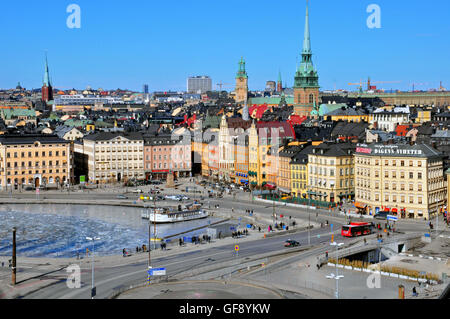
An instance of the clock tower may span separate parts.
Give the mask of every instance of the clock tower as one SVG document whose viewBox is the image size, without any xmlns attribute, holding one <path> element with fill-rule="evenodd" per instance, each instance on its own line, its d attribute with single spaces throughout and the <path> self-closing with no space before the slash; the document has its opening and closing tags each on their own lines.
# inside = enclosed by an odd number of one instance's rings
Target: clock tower
<svg viewBox="0 0 450 319">
<path fill-rule="evenodd" d="M 309 24 L 309 20 L 308 3 L 306 9 L 305 29 L 302 56 L 302 60 L 296 71 L 294 81 L 294 113 L 301 116 L 311 116 L 311 112 L 315 105 L 319 105 L 319 91 L 318 74 L 313 65 L 312 60 L 312 55 L 310 39 Z"/>
<path fill-rule="evenodd" d="M 236 103 L 245 103 L 247 102 L 248 94 L 248 77 L 245 68 L 245 62 L 242 57 L 239 63 L 239 69 L 236 76 L 236 78 L 235 99 Z"/>
</svg>

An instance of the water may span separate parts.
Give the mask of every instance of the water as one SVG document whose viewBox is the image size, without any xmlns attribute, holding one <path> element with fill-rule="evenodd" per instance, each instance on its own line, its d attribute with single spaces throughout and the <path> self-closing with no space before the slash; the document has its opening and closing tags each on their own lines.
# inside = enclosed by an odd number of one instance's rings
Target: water
<svg viewBox="0 0 450 319">
<path fill-rule="evenodd" d="M 78 251 L 81 255 L 86 254 L 86 248 L 92 251 L 92 241 L 87 240 L 86 237 L 97 237 L 101 238 L 95 241 L 95 253 L 101 256 L 121 254 L 123 248 L 133 249 L 137 246 L 148 245 L 148 220 L 143 220 L 140 216 L 142 210 L 137 208 L 95 206 L 53 205 L 10 205 L 0 208 L 0 256 L 12 256 L 12 228 L 16 226 L 16 251 L 18 256 L 33 257 L 75 257 Z M 204 219 L 172 224 L 156 224 L 156 237 L 164 237 L 202 226 L 206 226 L 211 222 L 216 222 L 218 218 L 208 218 Z M 204 234 L 204 228 L 180 236 L 187 236 Z M 151 233 L 153 238 L 154 225 L 151 225 Z"/>
</svg>

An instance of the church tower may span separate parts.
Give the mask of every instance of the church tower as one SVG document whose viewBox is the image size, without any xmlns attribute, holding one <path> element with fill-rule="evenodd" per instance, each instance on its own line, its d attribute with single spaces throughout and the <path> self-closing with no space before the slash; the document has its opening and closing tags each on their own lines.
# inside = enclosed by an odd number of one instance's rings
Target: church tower
<svg viewBox="0 0 450 319">
<path fill-rule="evenodd" d="M 283 91 L 282 82 L 281 75 L 281 71 L 279 71 L 278 79 L 277 84 L 277 92 L 280 93 Z"/>
<path fill-rule="evenodd" d="M 53 89 L 51 85 L 49 73 L 48 63 L 47 59 L 47 55 L 46 54 L 45 65 L 45 71 L 42 89 L 42 101 L 47 102 L 53 100 Z"/>
<path fill-rule="evenodd" d="M 304 37 L 302 55 L 302 60 L 296 71 L 294 81 L 294 113 L 301 116 L 310 116 L 314 106 L 314 104 L 319 105 L 319 89 L 318 76 L 317 72 L 314 68 L 312 61 L 312 55 L 310 39 L 309 20 L 308 3 L 306 9 L 306 13 Z"/>
<path fill-rule="evenodd" d="M 248 77 L 245 68 L 245 62 L 242 57 L 239 63 L 239 69 L 236 76 L 236 78 L 235 99 L 236 103 L 245 103 L 247 102 L 248 94 Z"/>
</svg>

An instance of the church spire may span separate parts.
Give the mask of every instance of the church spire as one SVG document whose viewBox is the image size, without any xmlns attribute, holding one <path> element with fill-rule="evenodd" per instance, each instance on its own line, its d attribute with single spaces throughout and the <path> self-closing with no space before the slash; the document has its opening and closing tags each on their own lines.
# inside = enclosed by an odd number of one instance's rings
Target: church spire
<svg viewBox="0 0 450 319">
<path fill-rule="evenodd" d="M 50 87 L 51 86 L 49 72 L 47 56 L 47 52 L 46 51 L 45 58 L 45 70 L 43 84 L 48 87 Z"/>
<path fill-rule="evenodd" d="M 305 27 L 304 34 L 303 49 L 302 53 L 311 54 L 312 54 L 311 49 L 310 37 L 309 22 L 309 15 L 308 4 L 308 0 L 307 0 L 306 9 Z"/>
</svg>

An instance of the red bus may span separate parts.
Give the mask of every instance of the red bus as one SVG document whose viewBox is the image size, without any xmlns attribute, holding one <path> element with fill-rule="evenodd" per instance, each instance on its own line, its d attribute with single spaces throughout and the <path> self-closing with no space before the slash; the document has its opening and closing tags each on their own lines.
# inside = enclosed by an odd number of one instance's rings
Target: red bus
<svg viewBox="0 0 450 319">
<path fill-rule="evenodd" d="M 367 235 L 372 233 L 372 229 L 373 225 L 371 223 L 361 222 L 351 222 L 350 224 L 342 226 L 341 235 L 347 237 L 353 237 Z"/>
</svg>

